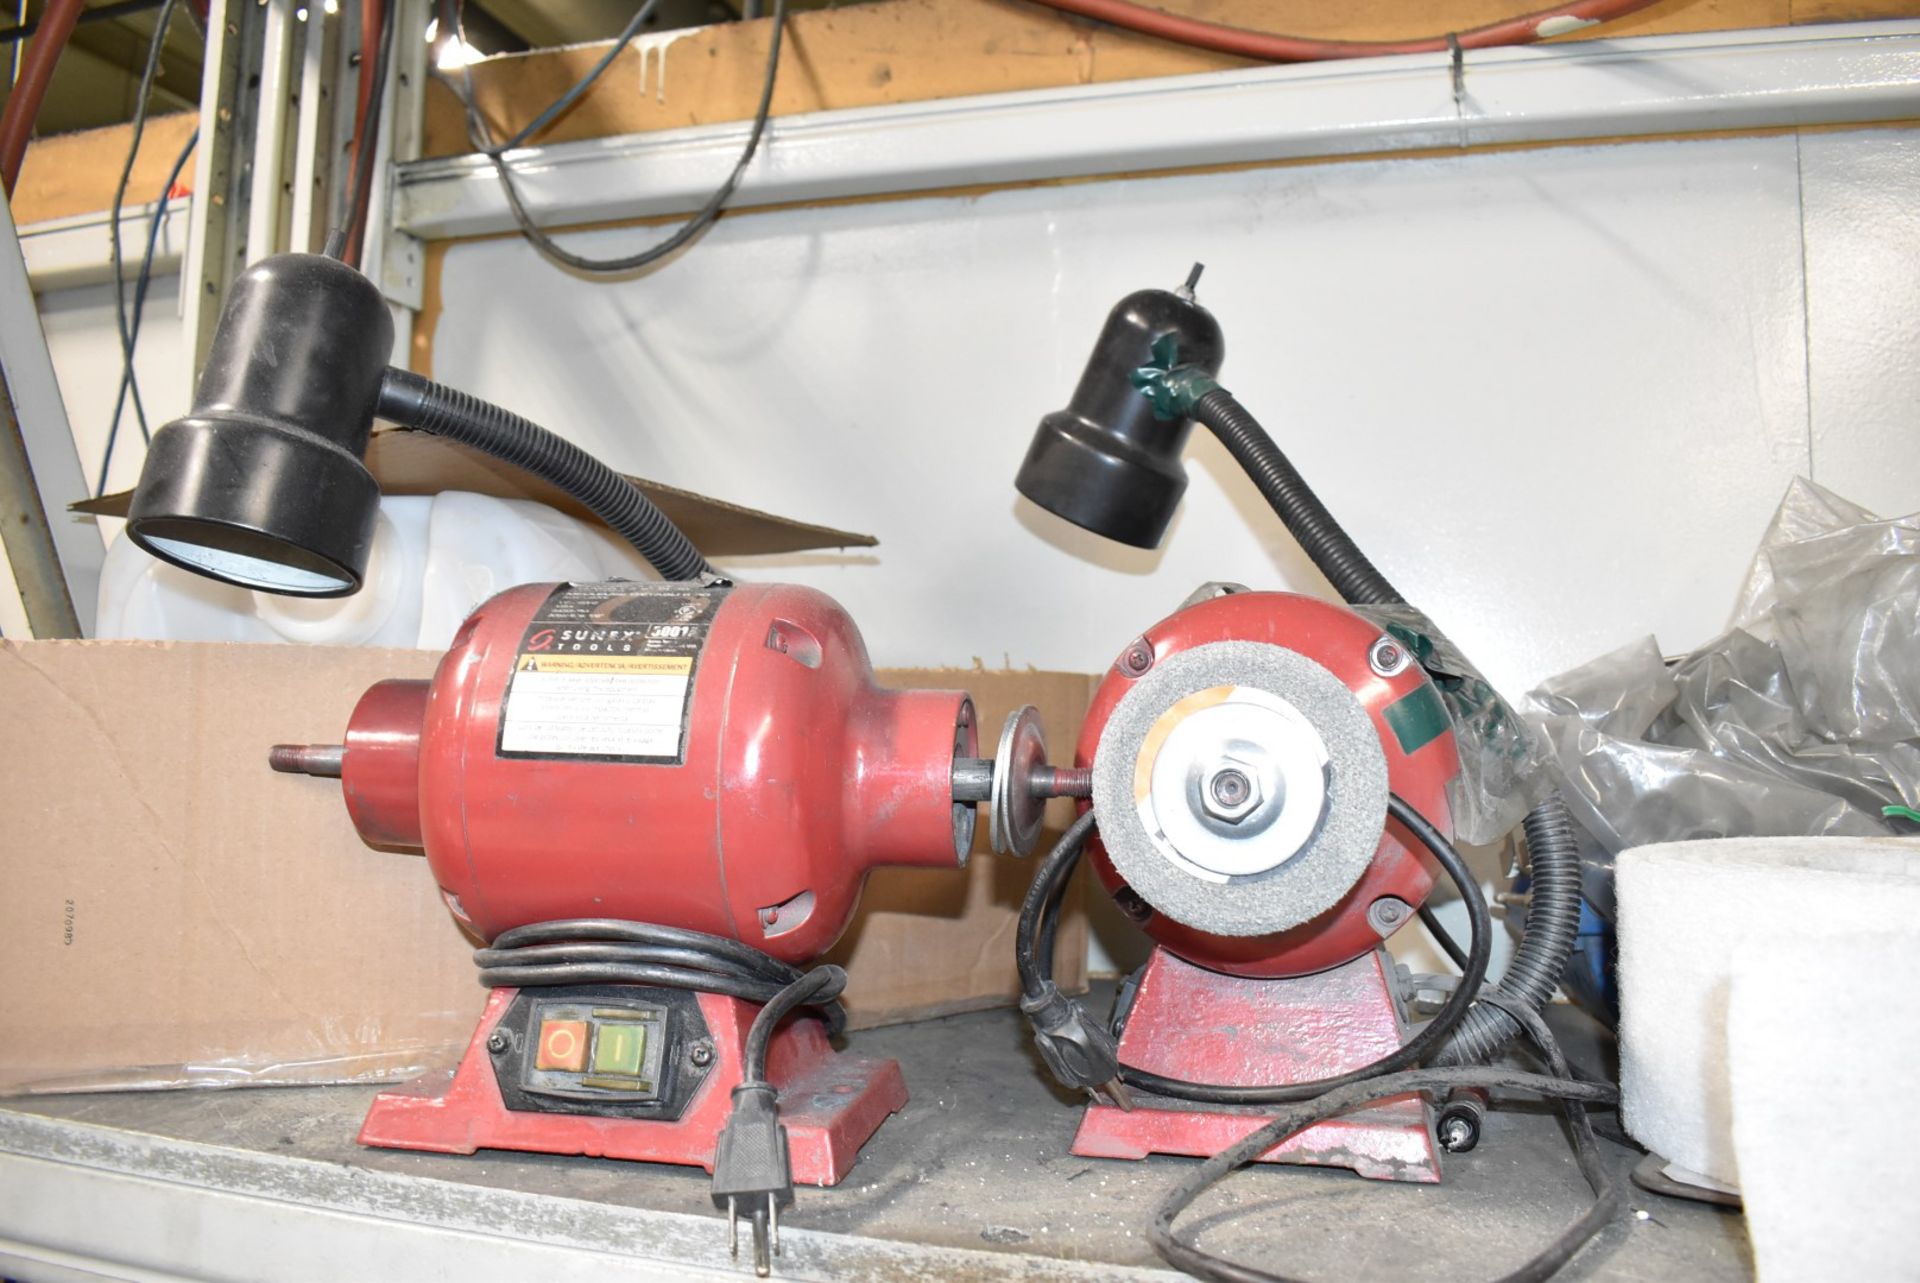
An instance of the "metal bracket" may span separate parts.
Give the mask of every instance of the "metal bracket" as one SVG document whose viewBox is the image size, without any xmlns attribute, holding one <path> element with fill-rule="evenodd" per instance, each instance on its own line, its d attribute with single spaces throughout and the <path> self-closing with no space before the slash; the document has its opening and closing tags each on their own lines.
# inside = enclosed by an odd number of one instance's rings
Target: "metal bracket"
<svg viewBox="0 0 1920 1283">
<path fill-rule="evenodd" d="M 67 504 L 90 496 L 36 308 L 34 295 L 9 210 L 0 201 L 0 390 L 5 422 L 0 431 L 0 527 L 28 626 L 35 637 L 77 637 L 93 629 L 99 578 L 106 551 L 98 528 L 91 519 L 77 519 L 66 511 Z"/>
</svg>

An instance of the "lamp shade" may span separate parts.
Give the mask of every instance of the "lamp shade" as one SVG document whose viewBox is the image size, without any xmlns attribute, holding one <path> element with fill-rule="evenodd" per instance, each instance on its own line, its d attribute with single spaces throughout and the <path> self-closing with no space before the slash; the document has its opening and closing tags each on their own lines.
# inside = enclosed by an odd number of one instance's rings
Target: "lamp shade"
<svg viewBox="0 0 1920 1283">
<path fill-rule="evenodd" d="M 362 461 L 393 342 L 392 318 L 378 289 L 358 271 L 325 256 L 290 254 L 267 258 L 247 269 L 229 292 L 189 414 L 155 433 L 128 512 L 128 536 L 156 557 L 210 578 L 275 593 L 318 597 L 348 595 L 360 587 L 371 546 L 380 489 Z"/>
<path fill-rule="evenodd" d="M 1015 482 L 1019 492 L 1049 511 L 1092 532 L 1131 546 L 1153 548 L 1160 542 L 1188 483 L 1180 455 L 1192 431 L 1191 419 L 1164 417 L 1133 382 L 1136 371 L 1178 364 L 1216 373 L 1224 357 L 1222 333 L 1211 314 L 1178 292 L 1145 289 L 1125 297 L 1109 314 L 1069 405 L 1042 419 Z"/>
</svg>

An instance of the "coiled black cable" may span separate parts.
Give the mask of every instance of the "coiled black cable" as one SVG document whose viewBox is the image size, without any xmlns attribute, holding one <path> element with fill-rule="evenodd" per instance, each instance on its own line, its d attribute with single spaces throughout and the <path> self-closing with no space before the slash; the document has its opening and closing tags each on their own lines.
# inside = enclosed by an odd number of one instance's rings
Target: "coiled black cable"
<svg viewBox="0 0 1920 1283">
<path fill-rule="evenodd" d="M 1568 1262 L 1619 1211 L 1620 1191 L 1605 1171 L 1583 1103 L 1614 1104 L 1619 1092 L 1611 1084 L 1577 1081 L 1539 1012 L 1523 1000 L 1482 988 L 1491 939 L 1491 918 L 1462 859 L 1433 825 L 1400 798 L 1389 796 L 1390 813 L 1433 854 L 1460 887 L 1470 912 L 1472 932 L 1460 982 L 1440 1012 L 1396 1052 L 1356 1071 L 1311 1082 L 1263 1087 L 1236 1087 L 1192 1083 L 1119 1065 L 1119 1081 L 1142 1091 L 1203 1104 L 1288 1107 L 1259 1130 L 1202 1163 L 1174 1187 L 1158 1206 L 1149 1228 L 1149 1240 L 1167 1261 L 1192 1275 L 1219 1283 L 1292 1283 L 1287 1278 L 1219 1258 L 1173 1234 L 1174 1219 L 1215 1182 L 1312 1125 L 1380 1100 L 1412 1092 L 1500 1088 L 1530 1091 L 1563 1101 L 1576 1160 L 1596 1197 L 1588 1210 L 1533 1259 L 1502 1277 L 1499 1283 L 1543 1283 Z M 1039 949 L 1059 913 L 1060 897 L 1096 824 L 1096 813 L 1089 809 L 1068 829 L 1037 870 L 1022 907 L 1014 948 L 1023 992 L 1033 998 L 1051 984 L 1051 950 Z M 1468 1011 L 1498 1009 L 1529 1035 L 1548 1064 L 1552 1076 L 1483 1067 L 1411 1068 L 1448 1039 Z"/>
<path fill-rule="evenodd" d="M 1175 1235 L 1173 1221 L 1214 1183 L 1310 1126 L 1383 1099 L 1416 1091 L 1446 1091 L 1463 1088 L 1520 1090 L 1562 1100 L 1572 1123 L 1576 1158 L 1595 1195 L 1594 1204 L 1543 1251 L 1517 1269 L 1500 1276 L 1498 1283 L 1543 1283 L 1567 1263 L 1617 1212 L 1621 1195 L 1602 1165 L 1583 1104 L 1610 1104 L 1618 1101 L 1617 1087 L 1570 1078 L 1558 1048 L 1540 1024 L 1548 1057 L 1555 1066 L 1553 1077 L 1503 1068 L 1412 1069 L 1352 1084 L 1290 1107 L 1248 1136 L 1195 1167 L 1161 1200 L 1149 1225 L 1149 1240 L 1167 1262 L 1195 1277 L 1220 1283 L 1293 1283 L 1289 1277 L 1224 1260 Z"/>
<path fill-rule="evenodd" d="M 407 371 L 389 368 L 384 375 L 376 412 L 392 422 L 459 441 L 513 464 L 552 483 L 577 500 L 636 548 L 664 579 L 672 581 L 696 580 L 712 571 L 690 540 L 631 481 L 578 447 L 522 417 L 493 404 Z"/>
<path fill-rule="evenodd" d="M 1255 417 L 1227 389 L 1216 387 L 1196 400 L 1190 417 L 1210 429 L 1236 460 L 1305 552 L 1346 603 L 1360 605 L 1404 605 L 1406 600 L 1360 550 Z M 1556 793 L 1531 811 L 1524 822 L 1533 887 L 1525 931 L 1500 986 L 1503 993 L 1536 1007 L 1549 1000 L 1575 944 L 1580 906 L 1580 874 L 1577 842 L 1565 803 Z M 1459 1064 L 1490 1060 L 1520 1032 L 1521 1025 L 1497 1004 L 1487 1004 L 1470 1011 L 1449 1043 L 1434 1057 L 1437 1064 Z M 1472 904 L 1482 901 L 1476 884 L 1462 896 Z"/>
<path fill-rule="evenodd" d="M 1417 1064 L 1435 1054 L 1467 1015 L 1481 989 L 1491 952 L 1492 918 L 1465 863 L 1440 831 L 1404 800 L 1389 795 L 1389 814 L 1436 859 L 1458 886 L 1469 909 L 1471 928 L 1465 973 L 1441 1010 L 1400 1048 L 1359 1069 L 1322 1079 L 1288 1084 L 1239 1086 L 1190 1082 L 1121 1064 L 1117 1076 L 1127 1086 L 1160 1096 L 1208 1104 L 1248 1106 L 1288 1103 L 1311 1099 L 1325 1092 Z M 1057 915 L 1060 896 L 1095 825 L 1095 812 L 1088 810 L 1045 857 L 1029 888 L 1016 930 L 1015 955 L 1023 990 L 1029 998 L 1039 995 L 1051 977 L 1051 957 L 1042 955 L 1036 943 L 1048 935 L 1047 924 Z"/>
<path fill-rule="evenodd" d="M 806 973 L 740 941 L 681 928 L 613 919 L 567 919 L 527 925 L 504 931 L 474 954 L 482 982 L 489 987 L 541 987 L 602 984 L 646 985 L 721 994 L 764 1005 L 753 1029 L 761 1032 L 757 1063 L 754 1058 L 755 1038 L 749 1033 L 749 1077 L 764 1078 L 766 1045 L 779 1018 L 800 1005 L 815 1007 L 833 1036 L 845 1030 L 845 1011 L 838 1000 L 847 983 L 845 971 L 829 964 Z"/>
<path fill-rule="evenodd" d="M 1028 998 L 1040 998 L 1052 975 L 1054 926 L 1058 918 L 1060 897 L 1096 824 L 1096 813 L 1089 806 L 1066 831 L 1036 869 L 1025 896 L 1016 926 L 1015 961 L 1023 995 Z"/>
</svg>

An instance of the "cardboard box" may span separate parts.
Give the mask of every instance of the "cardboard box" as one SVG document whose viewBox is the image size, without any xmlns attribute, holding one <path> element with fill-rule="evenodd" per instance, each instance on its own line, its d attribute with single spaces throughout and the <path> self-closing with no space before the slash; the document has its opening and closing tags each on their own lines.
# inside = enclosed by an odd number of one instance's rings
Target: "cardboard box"
<svg viewBox="0 0 1920 1283">
<path fill-rule="evenodd" d="M 349 822 L 335 782 L 270 773 L 264 754 L 277 741 L 337 741 L 362 690 L 381 677 L 428 677 L 439 655 L 423 651 L 226 644 L 0 641 L 1 812 L 6 854 L 0 866 L 0 964 L 6 978 L 0 1092 L 319 1082 L 405 1077 L 458 1056 L 484 1001 L 465 938 L 445 911 L 423 859 L 365 847 Z M 1011 937 L 1032 864 L 984 853 L 985 821 L 967 870 L 883 870 L 872 879 L 859 916 L 832 956 L 851 972 L 848 1000 L 856 1027 L 1009 1002 L 1016 994 Z M 1072 743 L 1094 682 L 1081 674 L 938 671 L 882 673 L 888 685 L 963 687 L 974 693 L 989 743 L 1011 707 L 1038 704 L 1059 761 Z M 1061 923 L 1057 969 L 1064 986 L 1084 984 L 1086 921 L 1077 909 Z"/>
</svg>

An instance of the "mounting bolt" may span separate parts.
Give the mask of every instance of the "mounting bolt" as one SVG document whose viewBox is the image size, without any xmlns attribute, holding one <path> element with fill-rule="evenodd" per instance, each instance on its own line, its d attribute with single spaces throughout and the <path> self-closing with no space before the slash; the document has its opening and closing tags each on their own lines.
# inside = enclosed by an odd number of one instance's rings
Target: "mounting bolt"
<svg viewBox="0 0 1920 1283">
<path fill-rule="evenodd" d="M 1209 817 L 1231 824 L 1237 824 L 1257 810 L 1265 800 L 1258 783 L 1258 771 L 1247 763 L 1231 757 L 1221 757 L 1201 783 L 1201 807 Z"/>
<path fill-rule="evenodd" d="M 1113 898 L 1121 913 L 1137 925 L 1143 925 L 1153 917 L 1155 911 L 1142 897 L 1129 886 L 1123 885 L 1113 892 Z"/>
<path fill-rule="evenodd" d="M 1401 927 L 1413 914 L 1412 906 L 1397 897 L 1384 896 L 1372 902 L 1367 913 L 1368 922 L 1378 935 L 1385 938 Z"/>
<path fill-rule="evenodd" d="M 694 1043 L 689 1052 L 689 1060 L 695 1067 L 704 1068 L 712 1064 L 714 1057 L 714 1050 L 711 1044 L 704 1041 Z"/>
<path fill-rule="evenodd" d="M 511 1047 L 511 1042 L 507 1034 L 503 1031 L 497 1030 L 490 1034 L 486 1044 L 490 1052 L 497 1054 L 505 1053 Z"/>
<path fill-rule="evenodd" d="M 1119 666 L 1121 670 L 1131 676 L 1137 677 L 1145 673 L 1154 665 L 1154 653 L 1151 645 L 1143 635 L 1129 644 L 1119 659 Z"/>
<path fill-rule="evenodd" d="M 1411 652 L 1392 635 L 1383 635 L 1372 643 L 1369 652 L 1369 665 L 1376 674 L 1382 677 L 1397 676 L 1409 667 L 1412 659 Z"/>
</svg>

